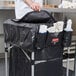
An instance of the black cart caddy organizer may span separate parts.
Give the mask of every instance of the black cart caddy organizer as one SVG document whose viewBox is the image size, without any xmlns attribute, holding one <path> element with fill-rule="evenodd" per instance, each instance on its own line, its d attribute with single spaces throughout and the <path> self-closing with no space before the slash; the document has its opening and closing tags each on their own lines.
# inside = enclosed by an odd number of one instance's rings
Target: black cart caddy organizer
<svg viewBox="0 0 76 76">
<path fill-rule="evenodd" d="M 43 33 L 39 33 L 40 24 L 41 25 L 46 25 L 47 27 L 51 27 L 53 23 L 54 22 L 44 23 L 46 22 L 42 23 L 33 23 L 17 22 L 13 21 L 10 19 L 9 19 L 4 22 L 4 32 L 6 47 L 9 48 L 10 48 L 10 57 L 9 72 L 9 76 L 60 76 L 64 75 L 62 73 L 63 71 L 62 66 L 63 50 L 63 45 L 62 47 L 63 41 L 62 43 L 63 32 L 57 33 L 59 34 L 51 33 L 47 33 L 49 32 Z M 9 45 L 11 46 L 8 46 Z"/>
</svg>

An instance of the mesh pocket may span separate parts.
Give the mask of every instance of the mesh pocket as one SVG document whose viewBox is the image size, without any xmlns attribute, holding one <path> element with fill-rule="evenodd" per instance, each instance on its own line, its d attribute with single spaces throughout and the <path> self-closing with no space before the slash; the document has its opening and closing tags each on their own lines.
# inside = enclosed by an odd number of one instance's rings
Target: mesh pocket
<svg viewBox="0 0 76 76">
<path fill-rule="evenodd" d="M 62 43 L 62 34 L 63 36 L 62 32 L 58 33 L 48 33 L 46 44 L 46 47 L 55 46 L 61 45 Z"/>
</svg>

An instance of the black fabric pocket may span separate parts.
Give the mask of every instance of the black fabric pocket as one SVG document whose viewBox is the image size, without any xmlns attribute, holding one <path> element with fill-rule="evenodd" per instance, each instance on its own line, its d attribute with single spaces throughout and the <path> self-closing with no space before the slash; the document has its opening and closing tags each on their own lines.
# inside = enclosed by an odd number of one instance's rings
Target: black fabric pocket
<svg viewBox="0 0 76 76">
<path fill-rule="evenodd" d="M 43 49 L 44 48 L 46 43 L 46 39 L 47 33 L 38 33 L 36 39 L 36 48 L 39 49 Z"/>
<path fill-rule="evenodd" d="M 69 47 L 71 43 L 72 35 L 72 31 L 66 31 L 68 32 L 64 31 L 63 44 L 65 47 Z"/>
<path fill-rule="evenodd" d="M 62 76 L 62 70 L 63 72 L 62 63 L 62 59 L 58 59 L 56 60 L 47 62 L 43 63 L 42 63 L 35 65 L 35 76 Z"/>
<path fill-rule="evenodd" d="M 62 43 L 62 37 L 63 33 L 61 32 L 57 33 L 48 33 L 46 44 L 46 47 L 55 46 L 59 46 L 60 45 L 61 47 Z"/>
</svg>

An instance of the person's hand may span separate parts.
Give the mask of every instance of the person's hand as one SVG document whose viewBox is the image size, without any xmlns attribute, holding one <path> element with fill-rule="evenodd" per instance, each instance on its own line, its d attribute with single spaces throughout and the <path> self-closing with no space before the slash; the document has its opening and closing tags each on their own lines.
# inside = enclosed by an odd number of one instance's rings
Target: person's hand
<svg viewBox="0 0 76 76">
<path fill-rule="evenodd" d="M 30 6 L 32 10 L 33 9 L 35 11 L 40 11 L 41 7 L 39 3 L 33 2 L 32 2 Z"/>
</svg>

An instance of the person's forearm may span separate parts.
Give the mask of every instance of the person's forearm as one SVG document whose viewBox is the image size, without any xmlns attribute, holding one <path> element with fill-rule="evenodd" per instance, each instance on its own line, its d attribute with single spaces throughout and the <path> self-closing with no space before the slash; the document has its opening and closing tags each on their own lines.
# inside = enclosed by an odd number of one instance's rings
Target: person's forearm
<svg viewBox="0 0 76 76">
<path fill-rule="evenodd" d="M 39 3 L 36 2 L 31 0 L 23 0 L 29 7 L 35 11 L 40 11 L 40 7 L 41 8 Z"/>
<path fill-rule="evenodd" d="M 28 4 L 29 6 L 34 2 L 31 0 L 24 0 L 24 2 Z"/>
</svg>

